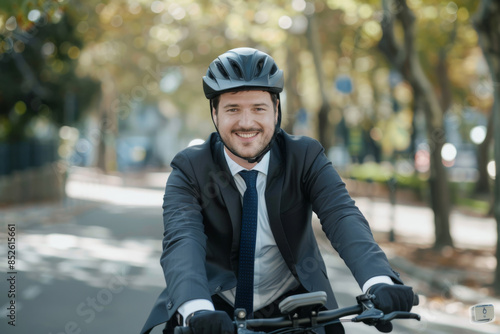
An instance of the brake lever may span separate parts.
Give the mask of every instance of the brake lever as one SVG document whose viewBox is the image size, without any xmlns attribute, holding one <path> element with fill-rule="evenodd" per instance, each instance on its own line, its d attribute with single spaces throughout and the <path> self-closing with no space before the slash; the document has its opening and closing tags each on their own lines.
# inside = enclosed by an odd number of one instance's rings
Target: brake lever
<svg viewBox="0 0 500 334">
<path fill-rule="evenodd" d="M 414 319 L 420 321 L 421 319 L 420 315 L 415 313 L 406 312 L 400 311 L 395 311 L 385 315 L 380 319 L 382 322 L 386 322 L 391 321 L 395 319 Z"/>
<path fill-rule="evenodd" d="M 351 319 L 352 322 L 364 322 L 365 324 L 372 325 L 377 323 L 382 319 L 384 318 L 384 314 L 382 311 L 375 308 L 369 308 L 371 309 L 367 309 L 357 316 Z"/>
<path fill-rule="evenodd" d="M 392 312 L 388 314 L 384 314 L 382 311 L 377 309 L 374 305 L 372 300 L 373 296 L 369 294 L 364 294 L 356 297 L 358 304 L 362 305 L 363 309 L 363 312 L 357 316 L 351 319 L 352 322 L 363 322 L 369 325 L 376 325 L 376 324 L 389 322 L 395 319 L 415 319 L 419 321 L 421 319 L 420 315 L 413 313 L 398 311 Z M 419 296 L 415 295 L 416 299 L 414 300 L 414 304 L 418 306 L 418 297 Z"/>
<path fill-rule="evenodd" d="M 375 308 L 374 304 L 373 303 L 373 295 L 369 294 L 365 293 L 367 294 L 363 294 L 356 297 L 357 303 L 362 306 L 363 310 L 363 311 Z"/>
</svg>

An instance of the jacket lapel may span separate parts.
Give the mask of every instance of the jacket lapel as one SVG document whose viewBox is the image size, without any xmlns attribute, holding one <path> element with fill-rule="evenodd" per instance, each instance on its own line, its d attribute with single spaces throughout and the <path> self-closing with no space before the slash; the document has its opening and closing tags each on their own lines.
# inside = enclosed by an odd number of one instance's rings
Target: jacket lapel
<svg viewBox="0 0 500 334">
<path fill-rule="evenodd" d="M 287 223 L 281 221 L 281 205 L 280 207 L 283 187 L 285 180 L 285 176 L 283 163 L 284 159 L 280 156 L 281 154 L 278 143 L 274 144 L 270 152 L 271 152 L 265 197 L 266 197 L 266 203 L 270 225 L 273 235 L 282 255 L 290 270 L 295 274 L 294 264 L 292 253 L 289 247 L 283 225 Z"/>
<path fill-rule="evenodd" d="M 240 195 L 225 159 L 224 155 L 222 142 L 216 141 L 214 149 L 214 160 L 219 166 L 221 172 L 217 173 L 214 179 L 219 188 L 221 196 L 227 208 L 227 211 L 229 215 L 232 227 L 233 235 L 231 250 L 231 261 L 236 269 L 239 253 L 238 251 L 239 247 L 239 242 L 241 226 L 242 206 Z"/>
</svg>

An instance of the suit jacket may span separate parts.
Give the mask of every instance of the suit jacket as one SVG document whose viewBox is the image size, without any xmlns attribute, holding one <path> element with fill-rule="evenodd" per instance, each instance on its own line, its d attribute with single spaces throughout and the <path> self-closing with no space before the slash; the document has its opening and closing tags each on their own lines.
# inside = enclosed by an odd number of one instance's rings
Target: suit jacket
<svg viewBox="0 0 500 334">
<path fill-rule="evenodd" d="M 307 291 L 327 291 L 327 308 L 338 308 L 311 225 L 312 211 L 319 217 L 323 231 L 351 271 L 360 286 L 373 276 L 385 275 L 400 283 L 399 275 L 392 270 L 385 255 L 374 240 L 367 222 L 350 197 L 343 182 L 324 153 L 322 146 L 316 141 L 307 137 L 290 136 L 281 130 L 271 150 L 265 195 L 271 229 L 279 249 L 289 269 Z M 141 333 L 148 333 L 153 327 L 170 319 L 180 305 L 189 300 L 202 298 L 210 300 L 212 295 L 235 287 L 237 282 L 239 240 L 242 208 L 240 196 L 226 162 L 223 151 L 223 145 L 217 133 L 212 133 L 204 144 L 186 149 L 177 154 L 171 164 L 173 170 L 167 181 L 163 207 L 164 227 L 163 250 L 161 261 L 166 281 L 166 287 L 159 297 Z"/>
</svg>

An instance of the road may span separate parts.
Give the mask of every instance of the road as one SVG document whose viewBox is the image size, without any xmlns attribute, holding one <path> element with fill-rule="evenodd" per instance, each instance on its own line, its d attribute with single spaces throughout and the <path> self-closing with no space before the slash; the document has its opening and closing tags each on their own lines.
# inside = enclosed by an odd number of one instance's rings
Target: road
<svg viewBox="0 0 500 334">
<path fill-rule="evenodd" d="M 1 294 L 2 314 L 0 326 L 0 333 L 72 334 L 83 333 L 102 334 L 115 333 L 138 333 L 164 283 L 164 279 L 159 263 L 162 230 L 161 209 L 113 205 L 99 205 L 92 210 L 77 216 L 64 223 L 45 224 L 17 231 L 16 291 L 16 327 L 8 325 L 7 311 L 6 280 L 2 279 Z M 1 258 L 6 259 L 6 249 L 2 247 Z M 6 271 L 4 262 L 0 271 Z"/>
<path fill-rule="evenodd" d="M 162 233 L 161 202 L 162 190 L 112 187 L 92 189 L 99 201 L 95 202 L 80 214 L 54 219 L 40 219 L 40 223 L 25 223 L 20 215 L 11 213 L 3 216 L 1 228 L 5 230 L 7 224 L 16 224 L 15 302 L 16 312 L 15 327 L 8 325 L 9 304 L 12 298 L 7 298 L 9 271 L 6 260 L 0 263 L 0 269 L 4 274 L 1 283 L 0 333 L 79 334 L 138 333 L 165 281 L 159 263 Z M 424 317 L 421 322 L 410 320 L 396 322 L 394 333 L 500 333 L 499 326 L 471 324 L 467 317 L 452 315 L 444 311 L 431 311 L 424 305 L 414 309 Z M 320 244 L 327 264 L 329 276 L 341 306 L 348 306 L 354 302 L 354 297 L 361 292 L 347 268 L 325 241 L 320 238 Z M 361 324 L 346 324 L 347 333 L 379 333 L 375 329 Z M 80 195 L 93 193 L 82 185 L 73 185 L 81 190 Z M 7 259 L 7 247 L 1 247 L 0 258 Z M 6 234 L 1 231 L 2 245 Z M 162 331 L 157 328 L 152 333 L 158 334 Z M 115 191 L 112 196 L 103 191 Z M 88 199 L 78 199 L 83 203 Z M 76 197 L 74 188 L 72 194 Z"/>
</svg>

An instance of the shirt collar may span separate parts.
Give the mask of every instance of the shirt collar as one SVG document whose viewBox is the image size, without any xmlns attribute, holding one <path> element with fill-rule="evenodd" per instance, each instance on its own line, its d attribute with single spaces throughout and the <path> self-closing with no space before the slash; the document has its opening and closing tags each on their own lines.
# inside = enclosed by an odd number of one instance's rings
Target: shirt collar
<svg viewBox="0 0 500 334">
<path fill-rule="evenodd" d="M 262 173 L 267 176 L 269 166 L 270 156 L 270 152 L 267 152 L 263 157 L 259 163 L 252 168 L 252 170 L 257 170 L 257 171 Z M 233 160 L 231 158 L 227 153 L 225 149 L 224 150 L 224 155 L 229 168 L 233 177 L 241 171 L 246 169 L 238 164 Z"/>
</svg>

